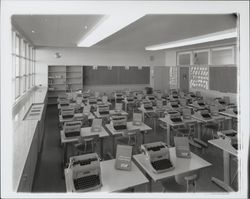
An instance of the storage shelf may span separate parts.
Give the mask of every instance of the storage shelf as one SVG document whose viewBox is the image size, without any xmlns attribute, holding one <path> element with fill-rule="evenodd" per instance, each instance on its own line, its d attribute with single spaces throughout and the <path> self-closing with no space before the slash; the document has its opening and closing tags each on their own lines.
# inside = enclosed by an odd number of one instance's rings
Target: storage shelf
<svg viewBox="0 0 250 199">
<path fill-rule="evenodd" d="M 70 90 L 75 91 L 81 89 L 82 89 L 82 66 L 63 66 L 57 65 L 59 66 L 52 65 L 54 66 L 49 66 L 48 69 L 49 74 L 48 77 L 48 85 L 52 87 L 52 90 L 49 90 L 49 97 L 50 99 L 58 97 L 58 96 L 60 93 L 70 91 Z M 62 87 L 63 87 L 63 89 L 59 89 Z M 62 80 L 57 80 L 60 79 Z M 77 80 L 72 80 L 75 79 Z M 60 83 L 63 82 L 65 83 Z"/>
<path fill-rule="evenodd" d="M 47 84 L 50 86 L 57 85 L 66 85 L 66 83 L 55 83 L 51 84 Z"/>
</svg>

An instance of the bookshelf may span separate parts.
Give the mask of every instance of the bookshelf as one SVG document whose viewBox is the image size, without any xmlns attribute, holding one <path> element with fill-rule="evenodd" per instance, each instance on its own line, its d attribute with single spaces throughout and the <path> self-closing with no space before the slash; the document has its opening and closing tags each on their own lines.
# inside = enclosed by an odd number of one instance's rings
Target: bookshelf
<svg viewBox="0 0 250 199">
<path fill-rule="evenodd" d="M 56 104 L 57 102 L 57 97 L 61 94 L 65 93 L 66 92 L 75 91 L 79 89 L 82 89 L 82 66 L 63 66 L 57 65 L 55 66 L 48 66 L 48 94 L 49 104 Z"/>
</svg>

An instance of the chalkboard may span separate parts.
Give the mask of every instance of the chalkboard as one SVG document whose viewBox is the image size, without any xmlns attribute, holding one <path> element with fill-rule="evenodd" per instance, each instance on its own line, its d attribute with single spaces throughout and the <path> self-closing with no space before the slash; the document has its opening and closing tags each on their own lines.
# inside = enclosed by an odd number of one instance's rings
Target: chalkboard
<svg viewBox="0 0 250 199">
<path fill-rule="evenodd" d="M 237 91 L 237 67 L 235 66 L 226 66 L 222 67 L 219 66 L 215 67 L 209 67 L 209 84 L 210 90 L 216 90 L 222 92 L 236 93 Z"/>
<path fill-rule="evenodd" d="M 150 67 L 142 67 L 142 69 L 138 69 L 138 67 L 128 67 L 130 68 L 126 70 L 124 66 L 113 66 L 111 70 L 109 70 L 107 66 L 98 66 L 96 70 L 95 68 L 94 70 L 92 66 L 83 66 L 83 85 L 107 85 L 128 84 L 149 84 L 150 82 Z"/>
</svg>

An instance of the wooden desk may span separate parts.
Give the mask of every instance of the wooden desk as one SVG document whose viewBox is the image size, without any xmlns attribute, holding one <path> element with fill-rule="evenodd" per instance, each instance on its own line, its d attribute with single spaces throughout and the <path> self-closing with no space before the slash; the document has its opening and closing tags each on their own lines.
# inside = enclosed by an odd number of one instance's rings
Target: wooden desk
<svg viewBox="0 0 250 199">
<path fill-rule="evenodd" d="M 128 113 L 122 110 L 119 112 L 118 112 L 115 110 L 110 110 L 109 113 L 111 116 L 117 114 L 126 115 L 127 117 Z"/>
<path fill-rule="evenodd" d="M 221 138 L 213 140 L 211 140 L 207 141 L 211 144 L 223 150 L 223 161 L 224 173 L 224 177 L 223 181 L 218 179 L 219 178 L 212 177 L 212 179 L 211 180 L 219 186 L 223 188 L 225 190 L 229 192 L 231 191 L 235 191 L 231 188 L 230 183 L 231 183 L 230 174 L 230 155 L 237 156 L 238 153 L 237 150 L 232 147 L 230 143 Z"/>
<path fill-rule="evenodd" d="M 132 188 L 136 186 L 145 184 L 149 182 L 148 180 L 134 163 L 132 161 L 132 167 L 131 171 L 116 170 L 115 167 L 115 159 L 111 159 L 113 160 L 101 161 L 100 163 L 101 171 L 102 187 L 96 190 L 93 190 L 93 192 L 117 192 L 128 189 L 128 188 Z M 72 192 L 72 170 L 70 169 L 68 170 L 66 169 L 64 170 L 66 187 L 67 192 Z"/>
<path fill-rule="evenodd" d="M 211 166 L 211 164 L 193 153 L 191 153 L 191 157 L 190 159 L 180 158 L 176 157 L 176 154 L 174 146 L 173 148 L 169 148 L 171 160 L 175 168 L 173 170 L 158 174 L 153 172 L 150 168 L 146 159 L 146 156 L 143 154 L 139 154 L 132 156 L 135 161 L 139 166 L 146 174 L 149 180 L 149 182 L 148 191 L 151 192 L 152 188 L 152 181 L 156 182 L 161 181 L 170 177 L 188 172 L 205 168 L 206 167 Z"/>
<path fill-rule="evenodd" d="M 135 100 L 131 101 L 127 101 L 126 99 L 122 100 L 122 102 L 123 102 L 125 106 L 124 107 L 124 108 L 127 113 L 127 109 L 128 105 L 134 105 L 135 104 Z"/>
<path fill-rule="evenodd" d="M 199 106 L 197 103 L 197 105 L 195 104 L 188 104 L 188 106 L 197 110 L 202 110 L 207 109 L 207 105 L 203 106 Z"/>
<path fill-rule="evenodd" d="M 232 109 L 228 109 L 226 110 L 218 113 L 220 113 L 220 114 L 231 118 L 230 121 L 229 125 L 229 129 L 233 128 L 233 127 L 235 123 L 233 122 L 237 122 L 238 116 L 238 115 L 233 112 Z"/>
<path fill-rule="evenodd" d="M 168 146 L 171 146 L 171 142 L 170 141 L 171 139 L 170 130 L 171 125 L 172 127 L 185 125 L 187 123 L 191 123 L 196 122 L 198 121 L 192 118 L 188 119 L 183 119 L 182 117 L 182 122 L 175 122 L 171 121 L 169 117 L 164 117 L 166 118 L 159 118 L 159 122 L 160 121 L 166 124 L 167 126 L 167 139 L 166 141 L 168 142 L 166 142 Z"/>
<path fill-rule="evenodd" d="M 148 126 L 144 123 L 143 123 L 139 126 L 133 125 L 133 122 L 127 122 L 127 130 L 134 130 L 138 129 L 139 131 L 142 135 L 142 141 L 143 145 L 145 142 L 145 133 L 150 130 L 152 130 L 152 128 Z M 108 129 L 110 133 L 113 137 L 113 156 L 115 152 L 115 136 L 119 136 L 122 135 L 122 131 L 116 131 L 111 124 L 107 124 L 105 125 L 107 129 Z"/>
<path fill-rule="evenodd" d="M 61 115 L 59 115 L 59 122 L 62 123 L 71 121 L 78 120 L 75 118 L 82 117 L 83 117 L 83 113 L 75 113 L 74 115 L 74 119 L 73 120 L 71 119 L 63 119 Z M 88 116 L 88 119 L 91 120 L 95 119 L 95 116 L 90 112 Z"/>
<path fill-rule="evenodd" d="M 84 137 L 94 135 L 99 135 L 100 141 L 100 154 L 102 158 L 103 156 L 103 139 L 109 136 L 109 135 L 103 127 L 102 126 L 102 130 L 99 132 L 91 132 L 91 127 L 84 127 L 86 128 L 81 128 L 81 132 L 80 133 L 81 137 Z M 60 132 L 61 142 L 63 145 L 63 164 L 65 167 L 67 160 L 67 153 L 68 149 L 67 148 L 69 143 L 77 142 L 79 137 L 66 137 L 62 129 Z"/>
</svg>

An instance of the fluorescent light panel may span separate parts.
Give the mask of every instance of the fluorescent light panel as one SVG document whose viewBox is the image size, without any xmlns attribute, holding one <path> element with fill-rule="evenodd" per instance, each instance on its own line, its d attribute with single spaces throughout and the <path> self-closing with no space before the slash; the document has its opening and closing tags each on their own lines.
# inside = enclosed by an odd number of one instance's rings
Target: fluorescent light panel
<svg viewBox="0 0 250 199">
<path fill-rule="evenodd" d="M 82 38 L 78 44 L 78 47 L 90 47 L 94 45 L 100 41 L 115 33 L 125 27 L 134 22 L 145 15 L 142 14 L 132 14 L 128 16 L 126 15 L 107 15 L 103 17 L 89 33 Z"/>
<path fill-rule="evenodd" d="M 151 51 L 166 49 L 174 48 L 179 47 L 197 44 L 214 41 L 222 40 L 226 39 L 233 38 L 237 37 L 237 34 L 236 29 L 231 29 L 223 31 L 222 31 L 204 35 L 199 36 L 195 37 L 187 38 L 188 39 L 179 40 L 171 42 L 160 44 L 148 46 L 144 49 Z"/>
</svg>

